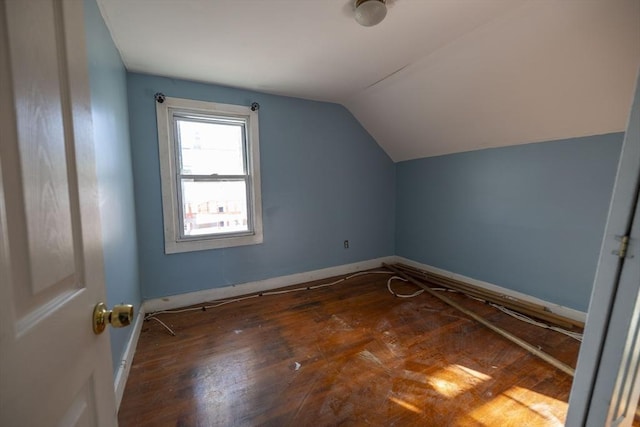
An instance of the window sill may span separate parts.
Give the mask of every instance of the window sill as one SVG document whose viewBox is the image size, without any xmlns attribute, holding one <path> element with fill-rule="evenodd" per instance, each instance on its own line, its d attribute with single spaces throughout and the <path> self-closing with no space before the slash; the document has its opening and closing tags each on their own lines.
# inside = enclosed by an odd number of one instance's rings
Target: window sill
<svg viewBox="0 0 640 427">
<path fill-rule="evenodd" d="M 169 254 L 189 252 L 224 248 L 242 246 L 254 245 L 263 243 L 263 238 L 262 233 L 250 235 L 221 238 L 173 241 L 165 240 L 165 254 Z"/>
</svg>

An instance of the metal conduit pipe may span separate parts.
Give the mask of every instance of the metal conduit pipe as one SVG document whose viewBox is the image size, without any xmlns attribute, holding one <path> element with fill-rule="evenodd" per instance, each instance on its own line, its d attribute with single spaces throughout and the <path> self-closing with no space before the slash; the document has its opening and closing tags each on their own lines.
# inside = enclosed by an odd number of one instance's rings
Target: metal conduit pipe
<svg viewBox="0 0 640 427">
<path fill-rule="evenodd" d="M 446 296 L 440 294 L 413 277 L 408 275 L 404 272 L 394 266 L 383 264 L 384 267 L 392 271 L 404 279 L 422 288 L 426 292 L 454 308 L 470 317 L 486 327 L 543 360 L 565 373 L 573 377 L 575 374 L 575 370 L 562 362 L 509 332 L 495 325 L 473 312 L 463 307 Z"/>
</svg>

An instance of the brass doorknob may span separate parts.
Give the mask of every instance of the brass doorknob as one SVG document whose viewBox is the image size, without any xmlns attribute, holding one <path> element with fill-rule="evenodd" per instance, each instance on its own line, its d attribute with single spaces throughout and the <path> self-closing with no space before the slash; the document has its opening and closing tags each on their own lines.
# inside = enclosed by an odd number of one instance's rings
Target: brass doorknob
<svg viewBox="0 0 640 427">
<path fill-rule="evenodd" d="M 108 310 L 104 303 L 100 302 L 95 307 L 93 313 L 93 330 L 96 335 L 101 334 L 106 327 L 107 322 L 113 327 L 119 328 L 127 326 L 132 322 L 134 311 L 133 305 L 127 304 L 123 304 L 115 305 L 112 310 Z"/>
</svg>

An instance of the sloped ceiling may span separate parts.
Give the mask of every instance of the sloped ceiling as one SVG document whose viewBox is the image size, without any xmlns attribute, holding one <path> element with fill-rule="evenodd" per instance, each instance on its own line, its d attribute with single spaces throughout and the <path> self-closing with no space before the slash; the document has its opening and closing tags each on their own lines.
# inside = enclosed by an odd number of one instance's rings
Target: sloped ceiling
<svg viewBox="0 0 640 427">
<path fill-rule="evenodd" d="M 640 0 L 394 0 L 385 19 L 379 26 L 364 28 L 354 22 L 350 0 L 97 0 L 127 70 L 252 89 L 270 93 L 340 103 L 346 106 L 395 161 L 478 149 L 625 130 L 636 76 L 640 65 Z"/>
</svg>

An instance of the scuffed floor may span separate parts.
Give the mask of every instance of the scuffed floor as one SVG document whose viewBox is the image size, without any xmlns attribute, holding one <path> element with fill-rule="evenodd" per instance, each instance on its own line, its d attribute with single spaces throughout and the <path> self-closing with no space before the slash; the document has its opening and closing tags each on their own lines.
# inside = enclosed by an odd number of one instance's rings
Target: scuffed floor
<svg viewBox="0 0 640 427">
<path fill-rule="evenodd" d="M 345 425 L 403 426 L 563 426 L 572 378 L 426 294 L 410 299 L 396 298 L 387 291 L 385 275 L 368 275 L 354 278 L 332 287 L 252 299 L 204 311 L 159 315 L 177 334 L 173 337 L 157 322 L 145 321 L 119 414 L 120 426 L 322 426 Z M 574 367 L 580 343 L 563 335 L 519 322 L 489 306 L 457 294 L 447 293 L 449 297 Z M 398 291 L 414 292 L 415 288 L 406 284 L 394 284 Z"/>
</svg>

